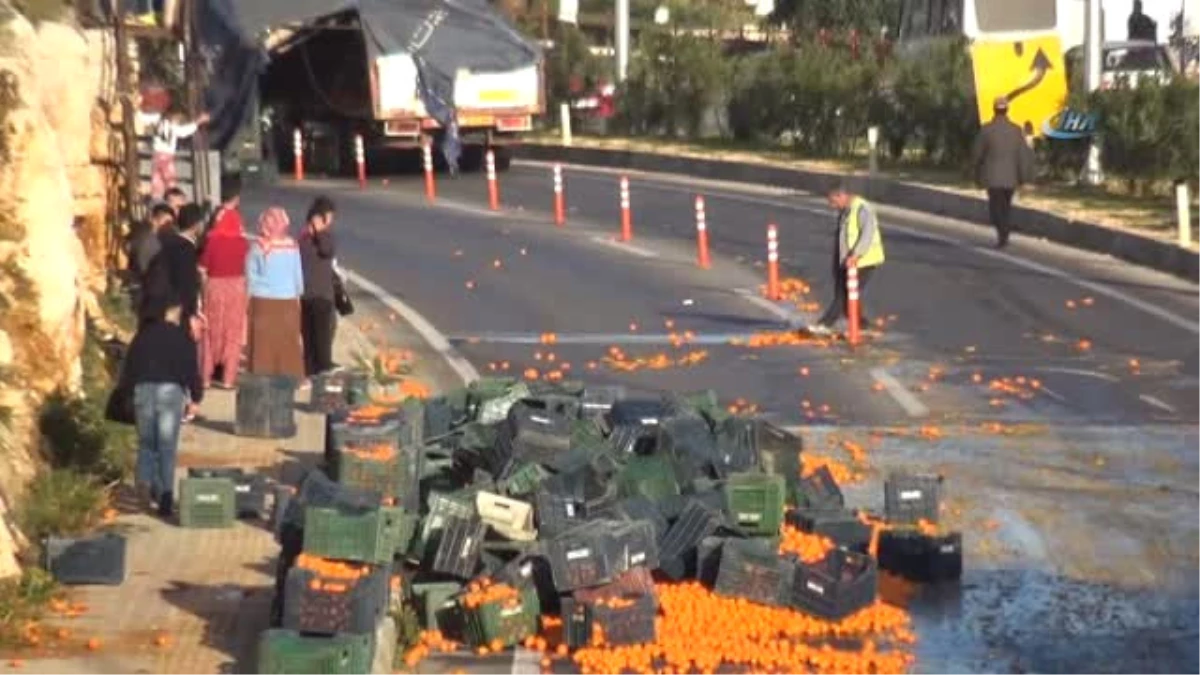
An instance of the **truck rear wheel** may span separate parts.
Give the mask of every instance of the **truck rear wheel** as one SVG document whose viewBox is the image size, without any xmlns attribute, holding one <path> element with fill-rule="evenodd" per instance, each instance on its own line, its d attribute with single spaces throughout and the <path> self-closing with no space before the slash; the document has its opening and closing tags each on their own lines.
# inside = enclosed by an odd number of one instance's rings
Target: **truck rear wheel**
<svg viewBox="0 0 1200 675">
<path fill-rule="evenodd" d="M 495 159 L 495 167 L 498 172 L 503 172 L 510 169 L 512 161 L 512 153 L 510 149 L 506 147 L 493 147 Z"/>
</svg>

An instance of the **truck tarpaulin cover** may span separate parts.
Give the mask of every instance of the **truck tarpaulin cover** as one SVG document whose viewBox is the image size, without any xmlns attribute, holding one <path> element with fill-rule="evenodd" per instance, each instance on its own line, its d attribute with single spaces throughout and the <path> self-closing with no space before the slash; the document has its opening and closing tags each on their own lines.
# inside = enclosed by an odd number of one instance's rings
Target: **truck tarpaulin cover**
<svg viewBox="0 0 1200 675">
<path fill-rule="evenodd" d="M 210 148 L 223 150 L 233 138 L 244 119 L 250 97 L 257 83 L 257 78 L 267 62 L 266 52 L 259 47 L 253 37 L 246 34 L 238 20 L 238 15 L 232 0 L 204 0 L 198 3 L 196 19 L 196 33 L 203 57 L 207 83 L 204 93 L 204 109 L 212 116 L 208 127 Z"/>
<path fill-rule="evenodd" d="M 524 38 L 483 0 L 356 0 L 348 2 L 300 0 L 242 0 L 243 22 L 247 29 L 257 31 L 269 27 L 306 22 L 351 10 L 358 12 L 371 64 L 380 56 L 398 53 L 412 54 L 417 69 L 419 94 L 429 114 L 445 127 L 452 118 L 455 105 L 453 98 L 455 75 L 461 68 L 475 73 L 504 72 L 530 66 L 541 57 L 538 47 Z"/>
</svg>

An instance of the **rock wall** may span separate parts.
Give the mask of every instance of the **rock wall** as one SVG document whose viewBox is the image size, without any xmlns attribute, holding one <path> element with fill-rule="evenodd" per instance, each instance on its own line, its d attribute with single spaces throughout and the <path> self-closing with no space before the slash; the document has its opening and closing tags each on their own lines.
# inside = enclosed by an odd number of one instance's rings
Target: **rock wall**
<svg viewBox="0 0 1200 675">
<path fill-rule="evenodd" d="M 34 26 L 0 0 L 0 129 L 0 301 L 0 408 L 7 408 L 7 429 L 0 428 L 0 517 L 15 502 L 37 470 L 36 417 L 44 396 L 58 387 L 78 388 L 81 375 L 80 356 L 84 338 L 86 307 L 94 306 L 93 293 L 104 288 L 111 171 L 104 163 L 114 151 L 107 122 L 112 108 L 115 66 L 112 37 L 100 31 L 85 31 L 56 22 Z M 13 542 L 20 535 L 0 522 L 0 578 L 14 571 Z"/>
</svg>

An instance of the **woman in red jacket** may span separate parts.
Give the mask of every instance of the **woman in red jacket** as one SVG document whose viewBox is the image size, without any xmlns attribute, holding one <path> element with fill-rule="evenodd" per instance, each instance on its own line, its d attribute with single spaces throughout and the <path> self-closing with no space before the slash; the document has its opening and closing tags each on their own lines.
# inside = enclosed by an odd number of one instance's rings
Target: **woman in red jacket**
<svg viewBox="0 0 1200 675">
<path fill-rule="evenodd" d="M 238 374 L 242 349 L 245 342 L 248 305 L 245 272 L 245 267 L 249 244 L 243 231 L 243 221 L 239 211 L 240 199 L 240 183 L 235 180 L 226 180 L 222 187 L 223 202 L 216 216 L 212 229 L 209 233 L 200 260 L 200 266 L 206 274 L 204 310 L 207 321 L 202 352 L 202 378 L 205 389 L 210 386 L 215 369 L 219 366 L 221 370 L 221 387 L 234 388 Z"/>
</svg>

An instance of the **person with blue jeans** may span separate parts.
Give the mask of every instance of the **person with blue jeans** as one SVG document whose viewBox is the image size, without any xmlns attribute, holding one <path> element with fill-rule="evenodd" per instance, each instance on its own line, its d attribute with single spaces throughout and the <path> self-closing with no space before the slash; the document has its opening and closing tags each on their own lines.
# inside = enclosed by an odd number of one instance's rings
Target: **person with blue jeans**
<svg viewBox="0 0 1200 675">
<path fill-rule="evenodd" d="M 140 491 L 156 504 L 159 516 L 166 518 L 171 517 L 174 500 L 175 471 L 181 424 L 185 413 L 193 414 L 204 394 L 195 345 L 181 323 L 182 303 L 174 294 L 158 299 L 132 341 L 125 357 L 122 379 L 133 391 L 138 444 L 136 478 Z"/>
</svg>

